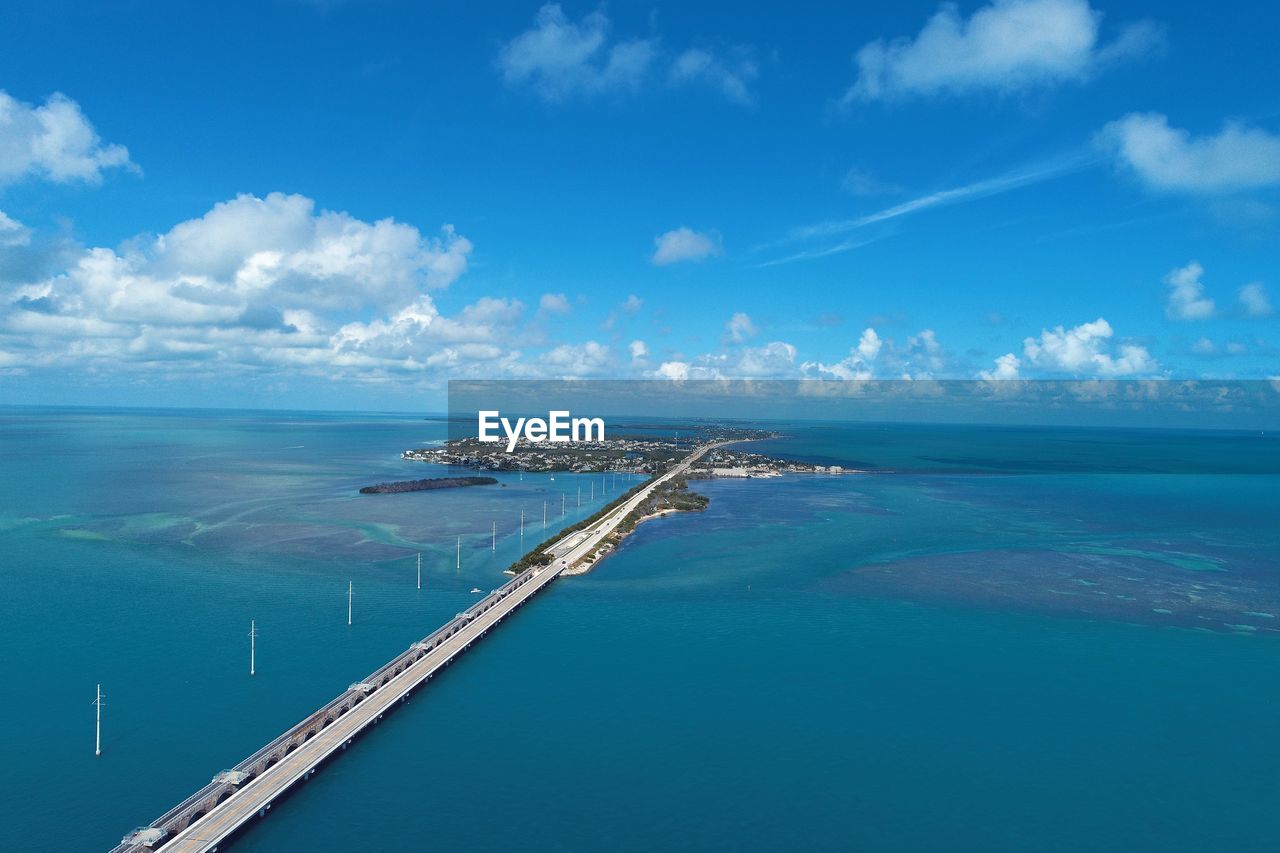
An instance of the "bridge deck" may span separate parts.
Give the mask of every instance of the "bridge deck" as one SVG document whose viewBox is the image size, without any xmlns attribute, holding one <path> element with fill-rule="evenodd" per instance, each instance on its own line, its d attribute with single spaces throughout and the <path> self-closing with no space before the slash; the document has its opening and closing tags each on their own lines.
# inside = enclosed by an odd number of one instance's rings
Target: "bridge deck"
<svg viewBox="0 0 1280 853">
<path fill-rule="evenodd" d="M 144 853 L 161 848 L 166 853 L 204 853 L 212 850 L 256 816 L 264 815 L 278 797 L 314 773 L 320 764 L 346 748 L 354 739 L 379 721 L 386 712 L 445 667 L 502 620 L 596 548 L 657 485 L 683 472 L 691 463 L 718 444 L 697 449 L 668 472 L 644 485 L 634 496 L 587 529 L 574 535 L 571 549 L 563 539 L 553 564 L 521 573 L 371 675 L 233 768 L 244 776 L 222 774 L 147 827 L 124 840 L 111 853 Z M 239 788 L 230 778 L 247 778 Z M 155 830 L 162 830 L 162 839 L 154 841 Z"/>
</svg>

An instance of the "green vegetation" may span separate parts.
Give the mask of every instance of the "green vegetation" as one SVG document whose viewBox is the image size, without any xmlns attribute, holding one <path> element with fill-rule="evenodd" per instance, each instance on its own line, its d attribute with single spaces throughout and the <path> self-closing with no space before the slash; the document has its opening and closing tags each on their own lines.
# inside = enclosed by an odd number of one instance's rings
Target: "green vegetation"
<svg viewBox="0 0 1280 853">
<path fill-rule="evenodd" d="M 687 478 L 681 477 L 667 482 L 654 490 L 646 500 L 624 518 L 616 530 L 615 536 L 619 538 L 632 531 L 642 517 L 668 511 L 702 511 L 708 504 L 710 499 L 701 494 L 689 491 Z"/>
<path fill-rule="evenodd" d="M 510 566 L 508 570 L 517 574 L 535 566 L 542 566 L 550 563 L 555 558 L 544 550 L 566 537 L 591 525 L 628 500 L 647 485 L 647 481 L 636 485 L 590 516 L 560 531 L 551 538 L 541 543 Z M 660 472 L 654 476 L 661 476 Z"/>
<path fill-rule="evenodd" d="M 610 544 L 616 544 L 622 537 L 631 532 L 642 517 L 668 511 L 700 511 L 708 505 L 709 500 L 706 496 L 689 491 L 686 478 L 679 477 L 660 485 L 636 508 L 629 513 L 605 541 Z M 627 501 L 649 483 L 640 483 L 627 491 L 592 515 L 560 531 L 531 550 L 510 566 L 507 571 L 518 574 L 531 568 L 550 564 L 555 557 L 546 550 L 566 537 L 590 526 Z M 661 471 L 655 477 L 663 476 Z"/>
</svg>

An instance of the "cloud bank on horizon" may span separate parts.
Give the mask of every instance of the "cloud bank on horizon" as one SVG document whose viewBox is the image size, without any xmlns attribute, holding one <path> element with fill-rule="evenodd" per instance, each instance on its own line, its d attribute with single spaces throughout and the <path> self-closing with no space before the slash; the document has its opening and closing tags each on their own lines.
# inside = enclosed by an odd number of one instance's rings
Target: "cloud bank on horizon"
<svg viewBox="0 0 1280 853">
<path fill-rule="evenodd" d="M 791 52 L 735 34 L 693 33 L 666 14 L 639 21 L 548 3 L 517 21 L 473 63 L 478 83 L 500 101 L 487 112 L 535 110 L 524 119 L 576 146 L 642 110 L 645 128 L 668 126 L 693 139 L 707 122 L 727 129 L 809 110 L 813 135 L 884 125 L 890 147 L 861 151 L 822 192 L 811 188 L 829 166 L 769 154 L 773 131 L 719 140 L 713 148 L 633 148 L 617 137 L 616 169 L 550 172 L 556 182 L 629 187 L 631 195 L 602 197 L 603 211 L 579 210 L 578 226 L 598 232 L 604 219 L 629 245 L 623 250 L 536 226 L 525 239 L 460 214 L 412 222 L 393 195 L 308 194 L 275 186 L 162 207 L 186 212 L 159 228 L 143 203 L 102 242 L 61 213 L 83 197 L 156 180 L 123 144 L 105 139 L 59 79 L 27 99 L 0 89 L 0 386 L 36 388 L 45 376 L 116 387 L 261 381 L 305 387 L 334 383 L 400 395 L 456 378 L 1147 378 L 1280 376 L 1270 279 L 1274 279 L 1280 142 L 1270 117 L 1211 114 L 1172 99 L 1153 104 L 1119 86 L 1100 108 L 1076 106 L 1060 132 L 1044 134 L 1041 105 L 1167 60 L 1179 50 L 1177 26 L 1110 12 L 1083 0 L 999 0 L 964 12 L 954 5 L 917 8 L 918 30 L 863 31 L 851 85 L 829 76 L 808 103 L 785 95 Z M 976 112 L 1038 142 L 995 165 L 977 135 L 968 151 L 937 148 L 931 159 L 967 164 L 912 176 L 904 139 L 943 126 L 960 136 Z M 740 169 L 750 162 L 779 180 L 754 192 Z M 1170 217 L 1187 220 L 1188 246 L 1164 239 Z M 1007 223 L 976 224 L 970 210 L 1006 210 Z M 847 56 L 849 41 L 833 36 L 812 46 Z M 1013 251 L 974 254 L 992 233 Z M 1090 247 L 1084 254 L 1059 251 L 1063 240 Z M 578 252 L 592 265 L 559 260 Z"/>
</svg>

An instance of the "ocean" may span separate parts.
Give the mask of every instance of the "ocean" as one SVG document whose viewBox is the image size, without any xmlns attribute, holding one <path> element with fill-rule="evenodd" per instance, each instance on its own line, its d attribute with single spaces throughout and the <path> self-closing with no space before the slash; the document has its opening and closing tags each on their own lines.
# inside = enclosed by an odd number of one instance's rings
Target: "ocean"
<svg viewBox="0 0 1280 853">
<path fill-rule="evenodd" d="M 781 439 L 752 447 L 875 472 L 695 482 L 712 499 L 707 511 L 647 521 L 590 575 L 560 580 L 240 837 L 236 851 L 479 849 L 1019 851 L 1273 850 L 1280 830 L 1275 767 L 1280 760 L 1280 486 L 1277 438 L 1245 433 L 783 423 Z M 398 456 L 446 436 L 442 420 L 411 414 L 0 408 L 0 564 L 4 589 L 0 668 L 10 698 L 0 708 L 6 769 L 0 790 L 0 850 L 105 850 L 465 607 L 526 549 L 598 508 L 627 486 L 584 475 L 500 475 L 500 485 L 397 495 L 358 495 L 360 485 L 447 473 Z M 93 757 L 95 684 L 104 691 L 102 757 Z M 248 676 L 250 619 L 257 627 L 257 676 Z M 424 589 L 416 589 L 416 553 L 423 553 Z"/>
</svg>

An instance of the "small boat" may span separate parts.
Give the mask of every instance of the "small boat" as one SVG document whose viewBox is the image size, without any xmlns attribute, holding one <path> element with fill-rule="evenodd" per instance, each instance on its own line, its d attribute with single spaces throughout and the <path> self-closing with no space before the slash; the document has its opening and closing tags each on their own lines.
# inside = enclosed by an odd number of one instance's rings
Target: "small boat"
<svg viewBox="0 0 1280 853">
<path fill-rule="evenodd" d="M 479 594 L 483 591 L 479 588 L 473 588 L 471 591 L 472 594 Z"/>
</svg>

